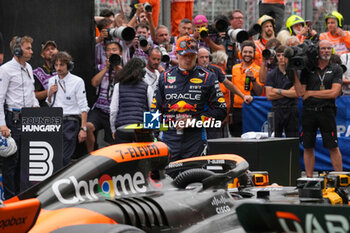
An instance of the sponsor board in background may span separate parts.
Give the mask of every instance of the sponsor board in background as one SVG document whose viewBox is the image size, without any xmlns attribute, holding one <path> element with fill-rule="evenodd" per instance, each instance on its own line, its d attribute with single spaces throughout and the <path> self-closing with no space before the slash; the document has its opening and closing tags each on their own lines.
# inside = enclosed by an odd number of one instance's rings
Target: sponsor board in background
<svg viewBox="0 0 350 233">
<path fill-rule="evenodd" d="M 52 175 L 56 171 L 62 168 L 63 155 L 62 157 L 63 149 L 63 132 L 62 128 L 63 118 L 63 113 L 62 108 L 22 108 L 22 134 L 21 141 L 22 139 L 21 148 L 21 163 L 20 186 L 21 191 L 23 191 L 36 183 L 44 180 Z"/>
</svg>

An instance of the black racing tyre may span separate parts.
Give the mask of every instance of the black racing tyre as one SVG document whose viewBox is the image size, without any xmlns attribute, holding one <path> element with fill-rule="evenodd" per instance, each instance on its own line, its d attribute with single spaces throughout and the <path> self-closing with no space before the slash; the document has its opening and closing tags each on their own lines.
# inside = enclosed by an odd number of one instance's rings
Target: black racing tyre
<svg viewBox="0 0 350 233">
<path fill-rule="evenodd" d="M 178 175 L 173 181 L 174 186 L 178 188 L 186 188 L 189 184 L 201 182 L 206 178 L 211 177 L 209 176 L 215 175 L 215 173 L 211 171 L 199 168 L 194 168 L 196 169 L 190 169 L 183 172 Z"/>
</svg>

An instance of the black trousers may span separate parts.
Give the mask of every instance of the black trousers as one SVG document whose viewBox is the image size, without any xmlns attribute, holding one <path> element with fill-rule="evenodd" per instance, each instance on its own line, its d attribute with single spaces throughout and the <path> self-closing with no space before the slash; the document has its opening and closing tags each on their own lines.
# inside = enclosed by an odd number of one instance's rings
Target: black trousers
<svg viewBox="0 0 350 233">
<path fill-rule="evenodd" d="M 17 152 L 14 154 L 6 158 L 3 158 L 2 171 L 4 190 L 4 196 L 6 200 L 16 195 L 20 192 L 20 160 L 21 138 L 21 119 L 14 123 L 12 119 L 13 117 L 13 113 L 9 111 L 5 114 L 6 123 L 7 127 L 11 130 L 11 136 L 15 141 L 17 145 Z"/>
<path fill-rule="evenodd" d="M 272 110 L 275 114 L 275 137 L 282 137 L 283 132 L 285 133 L 286 137 L 299 137 L 299 110 L 297 106 L 293 106 L 295 107 L 280 107 L 282 108 L 277 107 L 273 107 Z"/>
<path fill-rule="evenodd" d="M 77 141 L 77 137 L 80 130 L 80 123 L 78 119 L 76 120 L 69 120 L 69 119 L 63 121 L 63 166 L 64 166 L 68 165 L 71 161 L 72 156 L 75 150 Z"/>
</svg>

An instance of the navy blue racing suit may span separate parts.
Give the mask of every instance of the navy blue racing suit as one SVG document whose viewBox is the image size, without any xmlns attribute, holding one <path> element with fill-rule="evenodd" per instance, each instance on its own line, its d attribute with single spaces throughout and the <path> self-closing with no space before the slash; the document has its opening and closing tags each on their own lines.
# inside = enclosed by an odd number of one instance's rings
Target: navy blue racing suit
<svg viewBox="0 0 350 233">
<path fill-rule="evenodd" d="M 226 116 L 226 104 L 217 79 L 214 73 L 202 67 L 197 66 L 189 71 L 183 71 L 176 66 L 162 73 L 159 78 L 158 88 L 154 94 L 153 102 L 151 107 L 153 111 L 159 110 L 162 114 L 162 122 L 176 121 L 181 115 L 188 115 L 193 119 L 200 121 L 204 117 L 211 118 L 212 122 L 221 122 Z M 163 132 L 162 140 L 170 147 L 172 154 L 171 161 L 197 156 L 204 155 L 207 145 L 207 141 L 205 127 L 191 126 L 178 131 L 173 127 L 169 127 L 168 130 Z"/>
</svg>

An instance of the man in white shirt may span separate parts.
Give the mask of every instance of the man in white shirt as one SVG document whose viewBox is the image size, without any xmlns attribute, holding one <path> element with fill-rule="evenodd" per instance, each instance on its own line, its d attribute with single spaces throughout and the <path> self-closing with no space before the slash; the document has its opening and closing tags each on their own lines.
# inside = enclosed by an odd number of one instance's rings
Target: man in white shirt
<svg viewBox="0 0 350 233">
<path fill-rule="evenodd" d="M 12 60 L 4 64 L 0 68 L 0 126 L 1 134 L 6 137 L 12 136 L 15 139 L 18 149 L 16 153 L 8 157 L 3 159 L 2 169 L 5 199 L 9 199 L 19 193 L 20 173 L 20 158 L 19 160 L 21 144 L 20 146 L 21 136 L 21 109 L 24 107 L 39 107 L 38 101 L 35 97 L 34 90 L 34 82 L 33 73 L 31 65 L 27 63 L 31 58 L 33 53 L 32 46 L 33 39 L 29 36 L 19 37 L 17 36 L 12 38 L 10 45 L 11 50 L 14 56 Z M 6 102 L 6 108 L 4 105 Z"/>
<path fill-rule="evenodd" d="M 156 90 L 160 73 L 159 74 L 158 68 L 160 64 L 162 55 L 160 49 L 157 47 L 150 49 L 147 59 L 147 64 L 145 68 L 146 72 L 145 77 L 144 75 L 144 80 L 148 85 L 152 87 L 154 93 L 155 89 Z"/>
<path fill-rule="evenodd" d="M 57 75 L 53 76 L 49 81 L 47 102 L 50 107 L 63 107 L 63 164 L 64 166 L 68 165 L 75 150 L 77 135 L 79 143 L 80 143 L 86 140 L 87 134 L 87 129 L 86 125 L 87 121 L 87 113 L 89 109 L 87 102 L 85 86 L 83 79 L 70 73 L 73 67 L 72 57 L 66 52 L 62 51 L 54 55 L 52 59 Z"/>
</svg>

